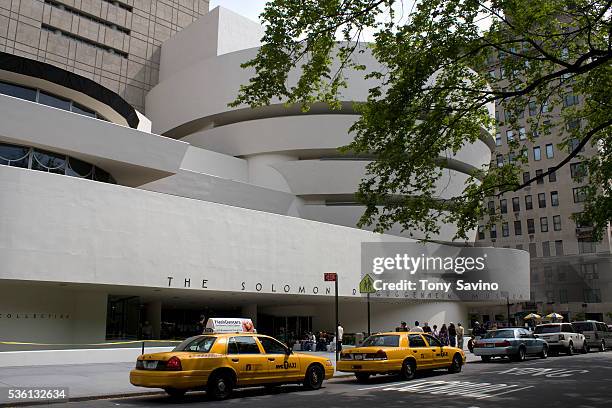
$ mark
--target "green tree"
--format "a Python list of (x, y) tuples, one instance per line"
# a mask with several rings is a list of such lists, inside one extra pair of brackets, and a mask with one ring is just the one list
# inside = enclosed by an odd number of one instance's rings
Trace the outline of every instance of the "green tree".
[[(362, 71), (365, 78), (376, 78), (381, 85), (371, 87), (367, 100), (353, 106), (361, 118), (351, 127), (356, 137), (352, 143), (342, 148), (343, 152), (374, 157), (356, 194), (366, 207), (358, 226), (371, 225), (382, 233), (396, 223), (408, 230), (420, 229), (429, 237), (438, 231), (437, 221), (455, 223), (459, 228), (455, 238), (464, 238), (486, 213), (483, 203), (487, 197), (498, 196), (507, 191), (517, 191), (569, 163), (589, 143), (601, 152), (594, 157), (583, 157), (585, 175), (589, 182), (583, 190), (587, 200), (578, 222), (594, 226), (594, 239), (599, 240), (612, 215), (611, 65), (612, 49), (611, 1), (593, 0), (418, 0), (404, 4), (399, 0), (271, 0), (261, 15), (266, 29), (258, 55), (242, 66), (256, 70), (249, 83), (242, 86), (233, 105), (246, 104), (254, 108), (269, 104), (276, 98), (307, 110), (316, 103), (327, 103), (333, 109), (341, 109), (339, 93), (345, 85), (348, 70)], [(529, 117), (527, 139), (552, 132), (559, 136), (558, 145), (567, 155), (558, 165), (526, 182), (519, 178), (526, 161), (520, 140), (510, 142), (512, 161), (500, 167), (494, 165), (474, 171), (462, 195), (444, 201), (435, 195), (435, 183), (442, 175), (440, 166), (448, 152), (456, 152), (464, 145), (482, 137), (481, 128), (492, 130), (496, 125), (485, 108), (491, 101), (504, 106), (507, 124), (518, 131), (520, 114), (529, 106), (538, 113)], [(368, 46), (382, 68), (362, 66), (354, 57), (364, 49), (358, 43), (364, 32), (371, 33), (373, 40)], [(505, 74), (502, 80), (487, 76), (492, 63), (500, 65)], [(289, 70), (300, 68), (298, 82), (288, 81)], [(550, 112), (562, 106), (561, 119), (555, 119)], [(574, 95), (581, 95), (577, 105)]]

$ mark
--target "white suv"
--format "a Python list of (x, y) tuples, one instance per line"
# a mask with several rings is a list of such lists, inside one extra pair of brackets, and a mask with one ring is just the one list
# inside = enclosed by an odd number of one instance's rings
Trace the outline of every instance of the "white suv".
[(535, 336), (544, 340), (548, 343), (551, 354), (561, 350), (571, 356), (575, 350), (579, 350), (583, 353), (588, 353), (588, 347), (583, 334), (577, 332), (570, 323), (549, 323), (536, 326), (534, 332)]

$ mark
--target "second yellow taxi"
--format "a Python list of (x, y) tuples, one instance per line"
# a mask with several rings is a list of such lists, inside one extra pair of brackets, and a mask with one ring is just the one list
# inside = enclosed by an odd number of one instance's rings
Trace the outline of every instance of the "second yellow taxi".
[(130, 382), (136, 386), (164, 389), (171, 396), (180, 397), (190, 390), (206, 390), (210, 397), (216, 399), (226, 399), (235, 387), (266, 385), (276, 385), (284, 383), (301, 383), (308, 389), (317, 389), (321, 387), (323, 380), (332, 377), (334, 373), (333, 364), (329, 359), (306, 354), (294, 353), (283, 344), (271, 337), (252, 333), (212, 333), (192, 337), (185, 340), (172, 351), (142, 355), (137, 359), (136, 368), (130, 372)]
[(375, 334), (367, 338), (359, 347), (348, 349), (342, 352), (336, 368), (339, 371), (354, 373), (358, 381), (366, 381), (371, 375), (380, 374), (399, 374), (403, 379), (408, 380), (412, 379), (418, 370), (425, 370), (447, 368), (451, 373), (460, 372), (466, 360), (466, 356), (462, 350), (455, 347), (443, 346), (438, 339), (429, 334), (417, 332), (389, 332)]

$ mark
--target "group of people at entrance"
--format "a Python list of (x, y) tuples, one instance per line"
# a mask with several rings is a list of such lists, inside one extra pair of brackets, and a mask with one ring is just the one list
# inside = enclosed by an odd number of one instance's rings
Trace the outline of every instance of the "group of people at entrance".
[(464, 328), (459, 322), (456, 327), (453, 322), (450, 322), (448, 326), (444, 323), (438, 330), (438, 325), (429, 326), (428, 322), (425, 322), (423, 326), (420, 325), (419, 321), (415, 321), (414, 327), (409, 328), (406, 322), (402, 321), (396, 329), (397, 332), (421, 332), (430, 334), (437, 338), (444, 346), (449, 346), (463, 348)]

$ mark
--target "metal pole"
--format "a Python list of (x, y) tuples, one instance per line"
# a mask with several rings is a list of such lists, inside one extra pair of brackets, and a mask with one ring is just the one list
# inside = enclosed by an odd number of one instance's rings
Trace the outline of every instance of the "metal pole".
[(141, 354), (144, 354), (145, 352), (145, 343), (143, 340), (142, 345), (142, 347), (141, 352), (142, 350)]
[(371, 315), (370, 304), (370, 293), (367, 293), (367, 332), (369, 337), (371, 334), (371, 330), (370, 319)]
[(339, 314), (338, 309), (339, 311), (338, 302), (338, 277), (336, 274), (335, 285), (335, 323), (336, 345), (336, 362), (338, 361), (339, 353), (339, 346), (338, 348), (339, 340), (339, 333), (338, 328), (339, 324), (339, 320), (338, 316)]
[(507, 313), (508, 327), (512, 326), (510, 324), (510, 310), (509, 295), (507, 298)]

